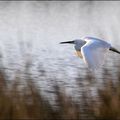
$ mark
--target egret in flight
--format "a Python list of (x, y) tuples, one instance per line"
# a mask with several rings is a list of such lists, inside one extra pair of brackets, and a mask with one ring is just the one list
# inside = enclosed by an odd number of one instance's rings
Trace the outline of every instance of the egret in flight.
[(60, 44), (65, 44), (69, 43), (70, 44), (74, 44), (75, 49), (78, 56), (84, 60), (84, 61), (90, 69), (94, 70), (98, 68), (103, 65), (105, 56), (106, 54), (109, 50), (117, 53), (120, 54), (120, 51), (119, 51), (113, 47), (112, 46), (111, 44), (103, 40), (97, 38), (91, 37), (83, 37), (85, 38), (77, 39), (72, 41), (60, 42)]

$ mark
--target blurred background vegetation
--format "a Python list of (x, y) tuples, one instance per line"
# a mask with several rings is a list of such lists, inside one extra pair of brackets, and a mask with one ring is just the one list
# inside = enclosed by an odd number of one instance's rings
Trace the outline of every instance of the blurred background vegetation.
[[(1, 68), (0, 71), (0, 119), (53, 119), (78, 119), (82, 120), (86, 119), (90, 120), (90, 119), (94, 120), (105, 119), (110, 119), (116, 120), (120, 119), (120, 72), (118, 69), (117, 74), (118, 72), (116, 83), (112, 78), (112, 76), (110, 80), (105, 76), (107, 76), (111, 77), (107, 69), (105, 70), (104, 68), (104, 73), (102, 77), (106, 79), (103, 84), (102, 88), (97, 89), (97, 94), (92, 95), (91, 92), (90, 87), (82, 84), (80, 82), (82, 79), (79, 77), (77, 80), (80, 90), (80, 92), (81, 96), (75, 100), (75, 98), (68, 95), (64, 87), (59, 85), (57, 82), (54, 82), (54, 98), (55, 98), (53, 102), (49, 102), (52, 101), (48, 99), (42, 94), (38, 84), (36, 84), (35, 80), (31, 76), (29, 73), (30, 65), (31, 64), (27, 61), (26, 60), (25, 73), (23, 74), (28, 74), (22, 78), (21, 79), (19, 71), (16, 71), (15, 78), (11, 81), (6, 78), (8, 78), (5, 69)], [(84, 80), (89, 81), (94, 81), (94, 79), (90, 74), (86, 74), (86, 78), (84, 78)], [(2, 63), (2, 57), (1, 59), (1, 65)], [(41, 78), (42, 77), (37, 78), (40, 80)], [(49, 93), (46, 94), (49, 96)]]

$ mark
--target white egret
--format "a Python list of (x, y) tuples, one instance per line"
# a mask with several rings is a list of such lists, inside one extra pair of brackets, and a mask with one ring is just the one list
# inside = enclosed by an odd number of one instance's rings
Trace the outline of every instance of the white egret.
[(93, 37), (83, 37), (85, 38), (77, 39), (72, 41), (60, 42), (60, 44), (67, 44), (65, 43), (75, 44), (75, 46), (74, 46), (78, 56), (81, 58), (83, 58), (84, 61), (90, 69), (94, 70), (98, 68), (102, 65), (103, 65), (104, 61), (104, 59), (107, 51), (108, 52), (110, 50), (120, 54), (120, 51), (119, 51), (113, 47), (112, 46), (111, 44), (103, 40)]

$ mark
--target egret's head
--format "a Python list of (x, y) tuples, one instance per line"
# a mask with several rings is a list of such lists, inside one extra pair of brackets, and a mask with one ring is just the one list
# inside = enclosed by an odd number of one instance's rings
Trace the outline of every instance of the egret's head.
[(79, 45), (83, 44), (85, 41), (81, 39), (75, 39), (74, 42), (74, 44)]
[(70, 44), (68, 43), (72, 44), (76, 45), (74, 46), (76, 51), (81, 51), (81, 47), (87, 42), (81, 39), (76, 39), (72, 41), (61, 42), (60, 44), (68, 44), (66, 43)]

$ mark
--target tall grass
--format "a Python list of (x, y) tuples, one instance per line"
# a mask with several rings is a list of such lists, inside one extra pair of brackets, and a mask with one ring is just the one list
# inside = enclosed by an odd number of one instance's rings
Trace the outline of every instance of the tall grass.
[[(47, 99), (42, 95), (40, 90), (36, 84), (35, 85), (34, 78), (33, 78), (28, 74), (24, 79), (20, 77), (19, 73), (17, 73), (15, 79), (8, 83), (7, 80), (8, 82), (4, 69), (0, 69), (0, 119), (77, 119), (82, 120), (86, 119), (90, 120), (90, 119), (94, 120), (105, 119), (111, 119), (116, 120), (120, 119), (120, 74), (119, 76), (120, 71), (118, 69), (118, 79), (115, 85), (112, 79), (105, 83), (105, 86), (97, 91), (98, 95), (96, 96), (92, 96), (89, 92), (89, 88), (88, 91), (82, 91), (82, 95), (80, 99), (81, 100), (76, 101), (71, 97), (67, 95), (64, 89), (56, 83), (54, 89), (56, 98), (55, 100), (56, 106), (53, 106), (48, 99)], [(26, 65), (25, 73), (28, 73), (29, 69), (30, 66), (27, 62)], [(88, 75), (85, 79), (89, 80), (93, 79), (92, 77)], [(106, 73), (104, 72), (104, 74), (108, 74)], [(23, 83), (24, 80), (24, 85)]]

